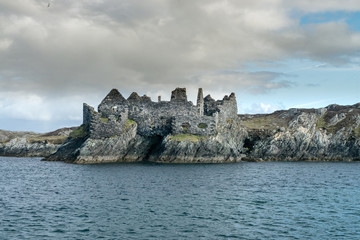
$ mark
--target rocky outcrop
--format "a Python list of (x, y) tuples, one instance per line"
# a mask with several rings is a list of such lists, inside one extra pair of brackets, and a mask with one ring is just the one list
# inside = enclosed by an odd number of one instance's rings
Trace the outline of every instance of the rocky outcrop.
[(43, 134), (39, 134), (31, 132), (20, 132), (8, 131), (0, 130), (0, 156), (32, 157), (44, 157), (54, 153), (65, 141), (74, 128), (63, 128), (55, 131)]
[(360, 160), (360, 111), (359, 104), (351, 106), (345, 106), (331, 105), (326, 108), (320, 109), (292, 109), (288, 111), (280, 111), (269, 115), (257, 116), (242, 116), (241, 118), (244, 125), (248, 127), (248, 137), (245, 142), (246, 152), (246, 159), (253, 160), (287, 160), (291, 161), (308, 160), (335, 161), (333, 160), (347, 161)]
[(243, 147), (245, 138), (247, 135), (245, 128), (241, 127), (238, 122), (233, 122), (220, 129), (216, 135), (212, 136), (182, 135), (170, 135), (164, 138), (159, 147), (159, 150), (150, 155), (148, 161), (154, 162), (173, 163), (217, 163), (236, 162), (240, 161), (243, 156), (244, 149)]
[[(169, 135), (165, 137), (157, 136), (150, 136), (146, 137), (137, 135), (137, 125), (134, 121), (130, 126), (124, 127), (122, 135), (100, 139), (90, 137), (89, 132), (77, 138), (70, 138), (61, 146), (57, 152), (44, 160), (53, 161), (64, 161), (74, 163), (84, 164), (114, 162), (138, 162), (143, 161), (169, 163), (198, 163), (234, 162), (241, 160), (241, 151), (243, 143), (245, 130), (241, 131), (233, 131), (241, 125), (229, 124), (228, 128), (222, 129), (217, 135), (211, 136), (202, 136), (182, 134), (178, 135)], [(83, 124), (80, 131), (90, 131)], [(232, 137), (232, 141), (227, 140)]]

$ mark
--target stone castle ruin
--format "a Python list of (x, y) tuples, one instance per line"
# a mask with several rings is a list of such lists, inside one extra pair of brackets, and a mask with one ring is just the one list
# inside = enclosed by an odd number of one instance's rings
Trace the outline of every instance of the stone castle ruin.
[(84, 103), (83, 112), (83, 124), (89, 127), (90, 137), (96, 139), (106, 138), (121, 135), (125, 129), (136, 122), (137, 126), (137, 134), (144, 136), (161, 136), (181, 134), (188, 134), (206, 136), (216, 135), (219, 127), (228, 121), (237, 117), (237, 104), (235, 94), (231, 92), (230, 96), (226, 96), (221, 100), (216, 101), (208, 94), (204, 99), (202, 88), (198, 90), (197, 102), (196, 105), (187, 100), (186, 88), (177, 88), (172, 92), (170, 101), (162, 101), (159, 95), (158, 102), (154, 102), (146, 95), (140, 97), (135, 91), (126, 99), (121, 95), (117, 89), (112, 89), (108, 95), (104, 98), (98, 107), (98, 113), (92, 107)]

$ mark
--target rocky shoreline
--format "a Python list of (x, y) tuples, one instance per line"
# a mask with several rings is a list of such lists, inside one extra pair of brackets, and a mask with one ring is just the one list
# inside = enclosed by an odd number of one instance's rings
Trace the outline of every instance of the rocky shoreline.
[(64, 143), (71, 133), (75, 128), (64, 128), (51, 132), (42, 134), (31, 132), (24, 132), (8, 131), (0, 130), (0, 156), (21, 157), (46, 157), (56, 152), (60, 146)]

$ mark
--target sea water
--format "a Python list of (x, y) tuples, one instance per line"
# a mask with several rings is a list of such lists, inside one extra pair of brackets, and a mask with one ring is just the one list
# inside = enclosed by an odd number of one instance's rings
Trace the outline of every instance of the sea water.
[(117, 164), (77, 165), (58, 162), (43, 162), (38, 158), (0, 158), (0, 239), (240, 239), (360, 239), (360, 163), (330, 162), (276, 162), (221, 164), (166, 164)]

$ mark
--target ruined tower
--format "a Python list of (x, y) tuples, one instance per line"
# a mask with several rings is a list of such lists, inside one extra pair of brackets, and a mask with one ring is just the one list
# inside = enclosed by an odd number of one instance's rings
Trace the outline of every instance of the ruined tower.
[(176, 88), (176, 89), (172, 91), (171, 96), (171, 101), (174, 101), (187, 102), (186, 88)]
[(200, 88), (198, 89), (197, 102), (197, 107), (199, 115), (199, 116), (203, 116), (204, 112), (204, 103), (203, 92), (202, 88)]

